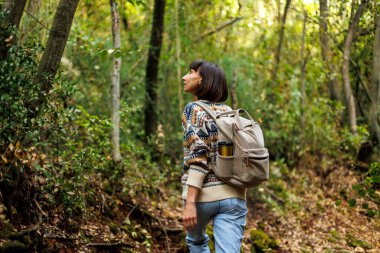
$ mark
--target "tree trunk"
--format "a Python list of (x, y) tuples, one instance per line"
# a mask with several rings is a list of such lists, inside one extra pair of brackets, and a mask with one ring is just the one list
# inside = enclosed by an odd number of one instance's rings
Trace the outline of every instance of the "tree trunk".
[(178, 11), (179, 7), (178, 1), (180, 0), (175, 0), (175, 15), (176, 35), (176, 48), (177, 68), (177, 74), (178, 90), (179, 112), (181, 116), (184, 104), (183, 99), (183, 85), (181, 71), (181, 40), (179, 32), (179, 19), (178, 15), (179, 9)]
[(378, 121), (379, 114), (380, 94), (380, 14), (378, 14), (376, 20), (376, 28), (374, 40), (373, 53), (373, 62), (372, 79), (371, 96), (370, 119), (369, 123), (371, 140), (374, 146), (378, 146), (380, 149), (380, 131)]
[[(69, 34), (74, 16), (79, 0), (60, 0), (49, 35), (45, 50), (39, 64), (37, 76), (37, 81), (40, 85), (43, 92), (47, 93), (50, 91), (53, 80), (58, 70), (60, 63), (65, 47)], [(39, 105), (43, 104), (42, 98), (40, 98)]]
[(331, 62), (332, 60), (331, 54), (328, 37), (328, 13), (327, 0), (319, 0), (320, 13), (319, 26), (319, 30), (321, 49), (321, 53), (324, 64), (327, 69), (327, 75), (329, 92), (331, 100), (338, 101), (339, 99), (338, 85), (338, 81), (334, 73), (334, 68)]
[(162, 45), (162, 41), (164, 26), (164, 16), (166, 0), (155, 0), (152, 26), (150, 43), (147, 66), (146, 71), (146, 97), (145, 114), (145, 132), (146, 138), (156, 133), (157, 125), (157, 86), (158, 72), (160, 53)]
[(3, 4), (2, 9), (7, 9), (10, 13), (10, 14), (7, 20), (7, 23), (12, 25), (16, 27), (16, 29), (18, 29), (20, 24), (21, 18), (23, 14), (24, 9), (26, 4), (26, 0), (16, 0), (18, 1), (12, 0), (5, 0)]
[[(367, 0), (363, 0), (360, 4), (358, 9), (355, 14), (351, 13), (351, 17), (354, 17), (350, 21), (350, 23), (344, 45), (342, 70), (343, 84), (344, 91), (345, 93), (346, 105), (348, 113), (350, 129), (351, 129), (352, 133), (356, 134), (357, 130), (356, 110), (355, 103), (355, 99), (352, 92), (349, 73), (350, 61), (351, 46), (354, 39), (355, 32), (360, 19), (368, 2)], [(354, 0), (352, 4), (354, 6)], [(351, 9), (354, 10), (354, 7)]]
[[(18, 29), (20, 24), (21, 19), (26, 4), (26, 0), (17, 0), (19, 1), (11, 0), (5, 0), (2, 6), (3, 11), (5, 9), (9, 11), (9, 16), (4, 20), (3, 20), (1, 25), (2, 29), (3, 29), (11, 25), (11, 26), (15, 26), (16, 29)], [(0, 60), (4, 60), (7, 58), (8, 52), (9, 49), (12, 44), (16, 44), (17, 39), (13, 34), (11, 37), (7, 38), (7, 42), (3, 45), (4, 41), (1, 41), (0, 52)]]
[(237, 85), (237, 77), (235, 69), (233, 72), (233, 78), (232, 80), (230, 92), (231, 96), (231, 101), (232, 107), (235, 111), (238, 107), (238, 101), (236, 89)]
[[(120, 128), (119, 124), (120, 120), (120, 116), (119, 112), (120, 106), (120, 80), (121, 60), (121, 56), (117, 57), (113, 56), (113, 65), (111, 75), (112, 104), (112, 122), (113, 126), (112, 131), (112, 146), (113, 144), (112, 155), (114, 162), (120, 162), (122, 159), (120, 153)], [(113, 46), (115, 50), (120, 50), (121, 45), (120, 32), (120, 21), (118, 8), (117, 4), (115, 0), (110, 0), (111, 11), (112, 19), (112, 26)]]
[(305, 49), (306, 31), (306, 27), (308, 16), (308, 14), (306, 10), (304, 10), (304, 17), (302, 34), (301, 41), (301, 49), (300, 56), (301, 54), (300, 71), (301, 74), (300, 79), (301, 101), (301, 127), (302, 135), (304, 135), (304, 133), (302, 133), (306, 130), (304, 128), (305, 124), (304, 113), (305, 109), (306, 91), (305, 83), (306, 73), (306, 69), (307, 57), (305, 57)]
[(280, 62), (281, 56), (281, 51), (283, 43), (284, 36), (285, 30), (285, 25), (288, 12), (291, 2), (291, 0), (286, 0), (284, 11), (284, 12), (281, 19), (281, 25), (279, 34), (279, 38), (277, 46), (274, 57), (274, 65), (272, 71), (271, 79), (274, 84), (276, 84), (277, 78), (277, 74)]

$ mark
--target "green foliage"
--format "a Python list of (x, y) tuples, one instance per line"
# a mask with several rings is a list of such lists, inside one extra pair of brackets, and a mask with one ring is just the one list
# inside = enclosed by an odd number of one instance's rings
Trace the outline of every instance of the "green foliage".
[(133, 239), (142, 243), (142, 244), (145, 248), (147, 252), (151, 252), (151, 248), (153, 244), (152, 235), (145, 229), (140, 225), (142, 224), (138, 224), (128, 219), (124, 220), (123, 224), (121, 227), (121, 229), (129, 233), (129, 234)]
[(327, 240), (330, 240), (328, 241), (336, 243), (338, 242), (342, 239), (340, 233), (336, 230), (334, 229), (330, 231), (330, 235)]
[(348, 203), (352, 207), (356, 206), (357, 202), (357, 199), (361, 199), (363, 203), (362, 202), (361, 206), (365, 211), (365, 212), (368, 217), (380, 217), (380, 196), (378, 192), (377, 192), (380, 188), (380, 163), (375, 162), (370, 165), (370, 168), (365, 177), (360, 183), (354, 185), (353, 188), (357, 195), (355, 198), (350, 199)]
[(145, 1), (139, 0), (128, 0), (128, 2), (135, 6), (140, 6), (147, 7), (147, 5)]
[[(265, 201), (272, 209), (277, 211), (280, 213), (285, 213), (289, 210), (299, 210), (300, 206), (302, 205), (293, 190), (294, 189), (290, 189), (286, 180), (290, 171), (287, 165), (284, 161), (279, 160), (271, 162), (271, 174), (270, 178), (266, 187), (259, 187), (252, 189), (255, 191), (254, 195)], [(309, 182), (305, 181), (305, 185)]]
[(62, 112), (52, 135), (52, 146), (50, 147), (49, 156), (53, 158), (52, 163), (47, 164), (42, 170), (49, 182), (45, 187), (45, 191), (54, 193), (65, 207), (68, 215), (84, 213), (86, 206), (86, 197), (91, 198), (95, 193), (93, 186), (89, 183), (96, 178), (97, 173), (105, 172), (110, 166), (110, 158), (106, 156), (110, 153), (109, 133), (111, 128), (109, 121), (89, 114), (82, 108), (79, 105), (78, 108), (71, 108)]
[[(64, 205), (67, 216), (73, 216), (85, 213), (89, 205), (99, 198), (99, 191), (103, 190), (109, 194), (124, 193), (134, 197), (155, 193), (157, 188), (163, 177), (157, 168), (157, 164), (152, 162), (149, 155), (149, 150), (145, 149), (143, 145), (139, 145), (134, 135), (129, 141), (121, 146), (121, 152), (124, 159), (121, 163), (115, 164), (110, 156), (111, 150), (110, 134), (112, 127), (108, 117), (102, 117), (91, 114), (79, 105), (61, 112), (60, 116), (50, 136), (53, 143), (47, 146), (46, 151), (51, 158), (50, 162), (39, 168), (46, 178), (48, 183), (43, 188), (44, 192), (54, 195), (50, 198), (55, 200), (52, 205)], [(122, 114), (130, 115), (131, 110), (123, 110)]]
[(273, 238), (263, 231), (263, 230), (258, 229), (256, 230), (252, 230), (250, 233), (250, 238), (252, 243), (251, 250), (252, 253), (275, 252), (275, 250), (279, 248), (278, 242)]
[(351, 234), (347, 234), (346, 236), (346, 240), (347, 244), (351, 246), (352, 247), (357, 248), (355, 247), (360, 247), (364, 249), (372, 249), (373, 246), (368, 242), (363, 240), (361, 240), (357, 238), (353, 235)]
[[(37, 118), (30, 117), (29, 107), (38, 97), (40, 90), (39, 86), (33, 82), (37, 68), (36, 58), (38, 53), (41, 52), (41, 45), (35, 44), (30, 46), (20, 47), (12, 46), (9, 50), (7, 59), (0, 62), (0, 124), (1, 128), (0, 133), (0, 147), (5, 148), (6, 145), (12, 142), (14, 143), (18, 141), (25, 142), (35, 142), (39, 140), (41, 131), (47, 120), (43, 117)], [(5, 40), (8, 35), (2, 33), (0, 40)]]

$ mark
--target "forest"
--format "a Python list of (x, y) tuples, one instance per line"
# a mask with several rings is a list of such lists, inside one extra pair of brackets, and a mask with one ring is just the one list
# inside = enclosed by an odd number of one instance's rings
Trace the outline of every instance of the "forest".
[[(380, 252), (380, 0), (129, 0), (0, 0), (0, 252), (188, 252), (182, 218), (181, 177), (183, 170), (183, 131), (181, 119), (185, 105), (195, 99), (184, 92), (182, 77), (189, 72), (189, 64), (196, 59), (205, 59), (222, 67), (226, 74), (229, 92), (226, 104), (234, 109), (243, 108), (260, 124), (270, 156), (270, 180), (247, 191), (248, 215), (241, 252), (321, 252), (325, 253)], [(211, 239), (209, 244), (211, 251), (215, 252), (211, 223), (207, 228)]]

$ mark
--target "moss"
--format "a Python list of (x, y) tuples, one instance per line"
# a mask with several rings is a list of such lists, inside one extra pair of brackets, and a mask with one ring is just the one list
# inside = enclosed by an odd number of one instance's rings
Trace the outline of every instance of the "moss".
[(342, 239), (341, 236), (338, 231), (333, 229), (333, 230), (330, 231), (330, 236), (326, 239), (329, 241), (333, 243), (338, 243), (340, 239), (341, 240)]
[(271, 251), (279, 248), (278, 243), (275, 239), (271, 237), (262, 230), (258, 229), (259, 230), (252, 230), (250, 233), (250, 238), (252, 242), (251, 252), (254, 253), (271, 252)]
[(108, 224), (111, 232), (114, 234), (118, 234), (120, 231), (119, 225), (116, 224), (111, 222), (111, 223)]
[(351, 246), (352, 247), (360, 247), (364, 249), (372, 249), (373, 246), (368, 242), (363, 240), (361, 240), (350, 234), (347, 234), (346, 237), (347, 244)]
[(210, 249), (211, 252), (215, 252), (215, 245), (213, 233), (213, 227), (210, 223), (206, 228), (206, 232), (209, 236), (209, 241), (208, 245)]

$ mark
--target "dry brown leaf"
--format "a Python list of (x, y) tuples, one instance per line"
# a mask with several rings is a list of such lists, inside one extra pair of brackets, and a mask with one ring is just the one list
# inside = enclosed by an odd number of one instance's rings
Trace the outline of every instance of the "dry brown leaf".
[(14, 150), (14, 146), (11, 142), (8, 147), (9, 152), (10, 151), (13, 151)]
[(8, 161), (5, 155), (1, 155), (2, 160), (5, 164), (9, 162)]

